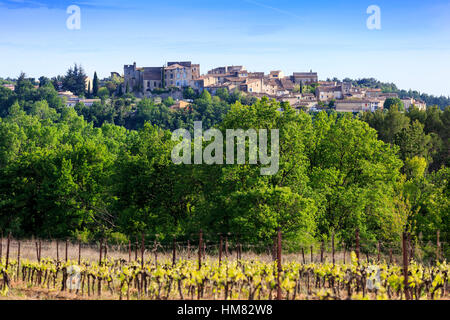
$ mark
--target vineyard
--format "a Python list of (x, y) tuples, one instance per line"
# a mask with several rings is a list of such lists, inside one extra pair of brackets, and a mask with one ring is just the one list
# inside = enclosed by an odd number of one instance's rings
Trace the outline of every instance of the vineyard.
[(323, 251), (320, 258), (314, 259), (311, 252), (311, 261), (306, 261), (305, 254), (281, 256), (281, 241), (277, 243), (274, 257), (259, 255), (242, 254), (239, 245), (235, 251), (236, 255), (220, 250), (217, 255), (206, 255), (203, 246), (192, 247), (190, 252), (176, 252), (175, 245), (173, 252), (158, 255), (157, 251), (148, 252), (143, 249), (138, 253), (137, 246), (133, 257), (131, 247), (119, 257), (108, 251), (106, 246), (101, 246), (98, 259), (92, 256), (81, 258), (81, 246), (78, 247), (78, 259), (68, 259), (67, 241), (64, 253), (56, 258), (41, 258), (41, 242), (36, 242), (36, 259), (21, 258), (20, 241), (16, 250), (16, 259), (10, 258), (10, 239), (8, 239), (7, 251), (0, 260), (0, 282), (1, 296), (8, 298), (15, 288), (41, 289), (49, 292), (70, 293), (72, 299), (109, 299), (126, 300), (147, 299), (162, 300), (175, 299), (268, 300), (281, 299), (285, 300), (306, 299), (318, 300), (371, 299), (396, 299), (429, 300), (449, 298), (448, 287), (450, 266), (444, 261), (436, 261), (431, 264), (421, 264), (403, 253), (403, 263), (397, 263), (395, 259), (377, 256), (370, 259), (359, 258), (359, 247), (349, 252), (347, 260), (336, 261), (334, 251), (331, 261), (323, 261)]

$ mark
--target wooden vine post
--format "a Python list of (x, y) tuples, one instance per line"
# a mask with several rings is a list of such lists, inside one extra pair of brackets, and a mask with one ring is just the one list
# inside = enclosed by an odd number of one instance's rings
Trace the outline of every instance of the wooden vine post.
[(281, 300), (282, 298), (281, 286), (280, 279), (280, 274), (282, 271), (282, 266), (281, 261), (282, 257), (281, 255), (282, 245), (281, 232), (281, 228), (278, 228), (277, 239), (277, 300)]
[(381, 244), (380, 239), (377, 244), (377, 258), (378, 264), (381, 260)]
[(78, 265), (81, 265), (81, 241), (78, 241)]
[(228, 239), (228, 237), (225, 237), (225, 254), (227, 258), (229, 255)]
[(69, 261), (68, 260), (68, 240), (66, 240), (65, 247), (65, 262)]
[(39, 263), (39, 246), (37, 241), (35, 241), (36, 254), (36, 258)]
[(343, 262), (344, 266), (346, 262), (346, 251), (347, 247), (346, 247), (345, 243), (342, 243), (343, 251)]
[(6, 256), (6, 260), (5, 269), (8, 269), (9, 261), (10, 244), (11, 238), (11, 233), (9, 233), (8, 236), (7, 241)]
[(440, 261), (440, 250), (441, 252), (440, 248), (441, 244), (440, 243), (440, 230), (437, 230), (436, 251), (436, 260), (439, 261)]
[(191, 254), (190, 250), (191, 252), (190, 247), (190, 240), (188, 240), (187, 245), (187, 257), (189, 261), (190, 257), (190, 252)]
[(321, 243), (321, 247), (320, 260), (322, 264), (324, 261), (324, 241), (322, 241)]
[(0, 260), (2, 259), (3, 251), (3, 233), (2, 231), (0, 238)]
[(56, 240), (56, 250), (57, 260), (59, 263), (59, 242), (60, 241)]
[(21, 244), (20, 240), (18, 240), (18, 244), (17, 261), (17, 281), (19, 280), (20, 268), (20, 258)]
[(175, 266), (176, 262), (176, 238), (174, 235), (173, 240), (173, 252), (172, 261), (172, 265)]
[(128, 261), (130, 264), (131, 260), (131, 240), (129, 240), (128, 243), (128, 249), (129, 257)]
[(355, 252), (358, 262), (359, 265), (360, 255), (360, 237), (359, 228), (357, 228), (355, 233), (356, 243)]
[(100, 240), (99, 256), (99, 265), (101, 265), (102, 261), (102, 255), (103, 243), (103, 239)]
[(334, 230), (332, 233), (332, 257), (333, 267), (335, 264), (335, 239)]
[(136, 235), (135, 248), (135, 261), (137, 261), (138, 257), (138, 238)]
[(220, 236), (219, 251), (219, 266), (221, 265), (222, 255), (223, 240), (223, 236), (221, 234)]
[(144, 266), (144, 258), (145, 246), (144, 233), (142, 233), (141, 236), (141, 266), (142, 270)]
[(200, 230), (199, 235), (199, 240), (198, 257), (198, 269), (201, 270), (202, 260), (202, 256), (203, 238), (203, 232), (204, 231)]
[(107, 260), (108, 247), (108, 243), (107, 239), (104, 239), (104, 251), (103, 260)]
[(403, 233), (402, 244), (403, 262), (403, 266), (404, 286), (404, 291), (406, 300), (410, 300), (409, 284), (408, 277), (408, 263), (409, 263), (408, 259), (407, 234), (406, 232)]
[(157, 234), (156, 237), (154, 241), (154, 248), (153, 250), (154, 252), (155, 266), (158, 266), (158, 254), (157, 250), (158, 248), (158, 244), (157, 240), (158, 236)]

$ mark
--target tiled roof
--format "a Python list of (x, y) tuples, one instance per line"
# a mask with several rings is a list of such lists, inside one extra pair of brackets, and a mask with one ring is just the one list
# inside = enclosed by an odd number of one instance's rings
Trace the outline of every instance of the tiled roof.
[(293, 75), (295, 77), (317, 77), (317, 72), (294, 72)]
[(185, 61), (183, 62), (169, 62), (167, 63), (168, 67), (172, 66), (173, 65), (178, 65), (189, 68), (193, 65), (192, 64), (190, 61)]
[(280, 82), (283, 88), (288, 90), (292, 90), (293, 89), (295, 85), (294, 84), (291, 80), (287, 79), (281, 79)]
[(329, 87), (318, 87), (319, 92), (330, 92), (341, 91), (341, 87), (339, 86), (331, 86)]
[(248, 78), (242, 77), (227, 77), (225, 78), (227, 81), (234, 82), (243, 82)]
[(165, 68), (165, 70), (172, 70), (179, 69), (183, 69), (186, 67), (179, 64), (173, 64)]

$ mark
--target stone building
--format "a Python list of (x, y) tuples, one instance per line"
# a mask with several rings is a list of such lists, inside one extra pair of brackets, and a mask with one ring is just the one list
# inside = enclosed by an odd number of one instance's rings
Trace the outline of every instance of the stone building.
[(161, 67), (144, 67), (142, 71), (143, 90), (146, 92), (152, 91), (158, 88), (162, 88), (163, 87), (162, 82), (162, 76), (163, 68)]
[(354, 112), (352, 113), (360, 112), (364, 112), (368, 111), (373, 112), (379, 109), (383, 109), (384, 99), (362, 99), (346, 100), (336, 101), (335, 106), (337, 112)]
[(158, 89), (170, 87), (174, 87), (181, 88), (190, 86), (194, 87), (194, 81), (200, 77), (200, 64), (193, 64), (187, 60), (183, 62), (169, 62), (166, 67), (137, 67), (136, 64), (124, 66), (124, 88), (128, 87), (130, 91), (145, 93)]
[(318, 76), (317, 72), (312, 72), (312, 70), (309, 72), (294, 72), (292, 76), (291, 75), (291, 80), (296, 84), (307, 84), (317, 83), (318, 81)]
[(319, 101), (328, 101), (334, 99), (343, 99), (342, 86), (334, 86), (332, 87), (320, 87), (316, 88), (316, 96)]

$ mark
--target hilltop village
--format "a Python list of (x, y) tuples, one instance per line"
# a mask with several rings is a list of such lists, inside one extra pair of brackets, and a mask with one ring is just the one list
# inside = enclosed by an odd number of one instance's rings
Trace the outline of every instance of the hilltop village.
[[(163, 67), (139, 67), (135, 64), (124, 66), (124, 86), (127, 92), (133, 92), (141, 97), (153, 97), (162, 93), (171, 92), (173, 96), (178, 102), (177, 106), (185, 107), (190, 101), (183, 102), (182, 95), (177, 93), (188, 87), (200, 93), (207, 89), (213, 95), (220, 89), (226, 89), (230, 92), (238, 90), (252, 96), (260, 98), (264, 96), (281, 101), (289, 102), (292, 107), (310, 110), (319, 109), (325, 107), (331, 107), (339, 112), (347, 112), (374, 111), (378, 109), (382, 109), (387, 98), (398, 98), (397, 93), (383, 93), (381, 89), (364, 88), (354, 87), (351, 82), (339, 81), (320, 81), (317, 72), (295, 72), (291, 75), (285, 75), (283, 71), (279, 70), (272, 71), (268, 74), (261, 72), (250, 72), (243, 66), (230, 66), (218, 67), (201, 74), (199, 64), (194, 64), (189, 61), (169, 62)], [(422, 101), (418, 101), (412, 98), (403, 98), (402, 101), (406, 110), (413, 105), (421, 109), (426, 109), (426, 104)]]
[[(231, 93), (236, 91), (249, 97), (261, 98), (265, 96), (280, 102), (288, 102), (292, 107), (306, 111), (316, 111), (326, 109), (332, 109), (338, 112), (373, 112), (384, 108), (386, 100), (399, 99), (398, 93), (385, 91), (380, 88), (357, 86), (349, 79), (341, 81), (337, 79), (319, 80), (318, 72), (295, 72), (291, 75), (287, 75), (281, 70), (270, 71), (268, 74), (264, 72), (250, 72), (243, 66), (228, 66), (218, 67), (201, 74), (200, 65), (189, 61), (169, 62), (160, 67), (138, 67), (136, 63), (124, 66), (123, 75), (112, 71), (110, 77), (103, 79), (98, 79), (96, 73), (93, 79), (84, 74), (84, 70), (77, 66), (64, 77), (59, 76), (51, 79), (42, 77), (37, 80), (30, 78), (35, 87), (40, 87), (50, 81), (58, 92), (59, 97), (64, 99), (66, 106), (74, 107), (78, 104), (82, 104), (87, 107), (91, 107), (97, 102), (103, 102), (110, 97), (128, 95), (137, 99), (150, 98), (157, 104), (169, 98), (174, 99), (170, 109), (183, 109), (189, 106), (192, 100), (186, 97), (186, 90), (196, 94), (207, 91), (212, 95), (225, 91)], [(402, 104), (406, 111), (413, 105), (420, 110), (425, 110), (428, 106), (423, 100), (403, 94), (397, 102)], [(1, 85), (14, 91), (15, 84), (14, 79)], [(73, 89), (73, 82), (80, 84)]]

